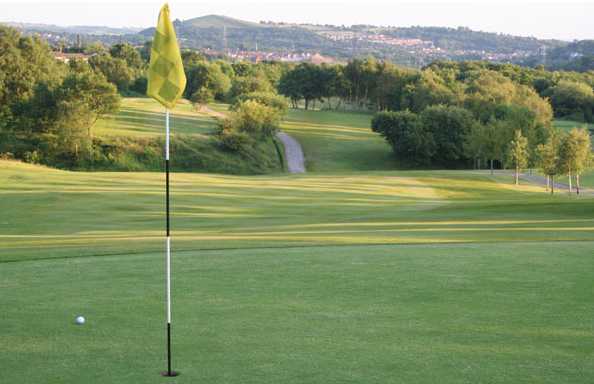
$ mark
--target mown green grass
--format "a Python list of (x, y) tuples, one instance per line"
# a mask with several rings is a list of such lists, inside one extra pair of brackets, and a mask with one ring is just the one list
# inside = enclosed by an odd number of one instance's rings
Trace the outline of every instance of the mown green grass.
[[(58, 383), (399, 383), (591, 383), (594, 379), (594, 318), (592, 274), (594, 267), (594, 198), (588, 196), (548, 195), (541, 186), (511, 186), (511, 178), (478, 171), (385, 171), (382, 155), (389, 159), (389, 147), (366, 127), (367, 115), (293, 111), (284, 126), (303, 143), (312, 169), (323, 171), (303, 175), (233, 176), (192, 173), (172, 174), (173, 298), (173, 334), (174, 368), (182, 372), (177, 379), (164, 379), (157, 374), (165, 368), (164, 333), (164, 175), (147, 172), (71, 172), (0, 160), (0, 365), (5, 382)], [(72, 323), (76, 314), (86, 315), (87, 325), (77, 326)]]
[(389, 170), (397, 168), (390, 146), (378, 135), (370, 130), (372, 114), (349, 112), (319, 111), (290, 110), (281, 127), (284, 131), (293, 136), (302, 144), (308, 170), (313, 171), (336, 172), (344, 172), (378, 170)]
[[(539, 186), (512, 186), (508, 177), (490, 178), (487, 172), (445, 171), (410, 171), (406, 172), (381, 172), (334, 175), (264, 176), (248, 177), (182, 173), (172, 174), (173, 212), (173, 228), (178, 249), (230, 248), (332, 244), (418, 243), (567, 240), (594, 240), (594, 200), (585, 196), (579, 199), (561, 194), (551, 197)], [(155, 251), (162, 247), (163, 208), (163, 175), (158, 173), (69, 172), (3, 161), (0, 176), (1, 211), (0, 260)]]
[[(164, 134), (165, 116), (165, 109), (152, 98), (123, 98), (121, 107), (119, 112), (105, 117), (97, 121), (93, 129), (94, 134), (100, 136), (152, 136)], [(170, 114), (170, 126), (173, 134), (177, 133), (195, 135), (203, 135), (212, 132), (216, 125), (216, 120), (209, 116), (199, 112), (186, 100), (181, 100)]]
[[(540, 243), (342, 247), (174, 252), (173, 362), (182, 375), (175, 379), (163, 379), (158, 373), (165, 368), (163, 286), (163, 262), (162, 253), (22, 262), (0, 264), (1, 305), (0, 361), (5, 382), (37, 383), (296, 383), (589, 383), (594, 379), (592, 308), (592, 242)], [(88, 321), (84, 326), (73, 325), (74, 316), (83, 313)]]

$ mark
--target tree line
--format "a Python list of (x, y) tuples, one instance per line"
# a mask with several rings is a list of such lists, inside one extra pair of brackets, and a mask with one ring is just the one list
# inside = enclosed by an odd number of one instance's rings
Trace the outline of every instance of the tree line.
[(86, 63), (79, 61), (71, 61), (68, 65), (56, 61), (48, 45), (37, 37), (25, 37), (15, 30), (7, 27), (0, 27), (0, 152), (7, 156), (40, 163), (70, 165), (91, 161), (94, 155), (92, 128), (96, 120), (102, 115), (116, 111), (121, 100), (116, 88), (103, 74), (94, 70)]
[(345, 65), (340, 64), (317, 66), (306, 62), (292, 67), (280, 78), (278, 91), (291, 99), (294, 107), (302, 100), (306, 109), (317, 101), (323, 103), (323, 108), (338, 109), (346, 106), (377, 111), (388, 110), (394, 111), (408, 109), (414, 112), (418, 112), (427, 106), (437, 102), (448, 105), (460, 104), (464, 100), (467, 89), (464, 84), (486, 72), (500, 75), (505, 81), (525, 86), (550, 102), (555, 117), (586, 122), (594, 122), (594, 73), (590, 72), (583, 73), (560, 71), (546, 71), (543, 67), (531, 68), (508, 64), (496, 64), (484, 62), (436, 62), (420, 70), (411, 69), (398, 66), (386, 61), (379, 61), (373, 58), (353, 59)]

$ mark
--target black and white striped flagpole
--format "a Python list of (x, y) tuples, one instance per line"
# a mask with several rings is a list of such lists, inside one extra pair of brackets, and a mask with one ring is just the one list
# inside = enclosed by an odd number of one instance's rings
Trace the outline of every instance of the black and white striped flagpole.
[(169, 113), (169, 109), (166, 109), (166, 128), (165, 151), (165, 163), (166, 185), (166, 266), (166, 301), (167, 323), (167, 371), (162, 373), (165, 376), (177, 376), (178, 372), (172, 370), (171, 357), (171, 250), (170, 227), (170, 167), (169, 160), (170, 156), (169, 152), (170, 136)]

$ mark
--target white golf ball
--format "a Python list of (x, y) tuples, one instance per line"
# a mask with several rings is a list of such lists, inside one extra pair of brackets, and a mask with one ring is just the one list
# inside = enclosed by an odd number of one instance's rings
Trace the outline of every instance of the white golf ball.
[(85, 323), (85, 318), (82, 316), (77, 316), (75, 320), (76, 324), (81, 325)]

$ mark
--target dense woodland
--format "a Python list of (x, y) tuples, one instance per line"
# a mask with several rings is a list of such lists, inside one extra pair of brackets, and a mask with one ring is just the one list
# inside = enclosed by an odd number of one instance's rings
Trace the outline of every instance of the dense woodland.
[[(198, 159), (201, 153), (218, 153), (209, 162), (221, 162), (225, 152), (236, 154), (235, 161), (270, 163), (270, 159), (261, 156), (261, 143), (271, 142), (282, 118), (288, 108), (351, 110), (376, 113), (371, 128), (386, 138), (403, 166), (444, 167), (543, 167), (544, 146), (554, 147), (555, 172), (548, 166), (547, 174), (563, 174), (582, 171), (588, 159), (582, 159), (579, 165), (560, 160), (568, 137), (582, 145), (589, 145), (589, 136), (578, 130), (570, 134), (556, 133), (551, 124), (553, 117), (585, 122), (594, 122), (594, 72), (547, 71), (543, 67), (533, 68), (482, 62), (435, 62), (419, 71), (372, 58), (354, 59), (345, 64), (330, 65), (231, 62), (209, 59), (197, 52), (188, 50), (181, 53), (188, 81), (184, 96), (199, 107), (215, 100), (231, 104), (230, 118), (221, 122), (208, 143), (180, 137), (180, 152), (187, 151), (184, 169), (205, 169), (206, 159)], [(146, 88), (146, 69), (149, 57), (150, 42), (137, 49), (129, 44), (116, 44), (108, 47), (98, 43), (87, 46), (85, 50), (94, 55), (86, 62), (72, 61), (67, 65), (55, 61), (47, 44), (37, 38), (23, 37), (13, 29), (0, 27), (0, 136), (0, 152), (23, 160), (67, 167), (98, 168), (118, 167), (125, 152), (132, 152), (138, 161), (159, 164), (160, 140), (139, 143), (139, 139), (129, 138), (107, 143), (101, 138), (93, 137), (92, 127), (98, 117), (117, 111), (120, 95), (144, 95)], [(227, 165), (218, 171), (232, 172), (233, 165)], [(269, 164), (260, 168), (261, 173), (271, 168)]]

